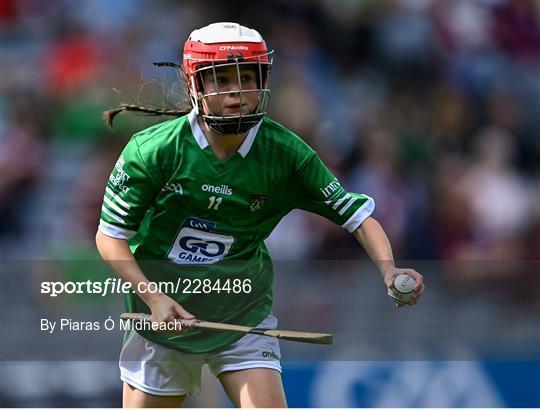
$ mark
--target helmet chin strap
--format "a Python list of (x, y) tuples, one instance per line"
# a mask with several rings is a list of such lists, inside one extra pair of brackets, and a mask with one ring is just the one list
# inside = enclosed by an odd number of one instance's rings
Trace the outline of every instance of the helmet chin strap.
[(242, 117), (238, 116), (225, 117), (219, 116), (213, 116), (202, 114), (203, 119), (209, 128), (218, 134), (227, 135), (236, 135), (246, 133), (252, 128), (264, 117), (265, 113), (259, 113), (257, 114), (253, 113), (244, 115)]

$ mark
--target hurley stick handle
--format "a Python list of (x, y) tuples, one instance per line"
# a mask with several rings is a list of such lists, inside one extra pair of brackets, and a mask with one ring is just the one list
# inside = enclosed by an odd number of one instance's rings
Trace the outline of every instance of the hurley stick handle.
[[(236, 332), (247, 334), (256, 334), (286, 340), (306, 343), (321, 344), (331, 345), (333, 337), (332, 334), (295, 331), (272, 329), (268, 329), (221, 323), (201, 321), (194, 319), (176, 319), (180, 323), (182, 328), (196, 329), (195, 328), (217, 331)], [(152, 322), (151, 315), (142, 313), (122, 313), (120, 317), (125, 320)]]

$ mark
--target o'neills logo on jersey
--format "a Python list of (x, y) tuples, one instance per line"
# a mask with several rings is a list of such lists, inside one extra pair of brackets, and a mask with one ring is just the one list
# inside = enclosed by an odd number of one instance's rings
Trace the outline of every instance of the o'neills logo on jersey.
[(218, 194), (228, 195), (232, 195), (232, 189), (227, 185), (216, 186), (208, 184), (203, 184), (201, 187), (202, 190), (206, 192), (210, 192)]

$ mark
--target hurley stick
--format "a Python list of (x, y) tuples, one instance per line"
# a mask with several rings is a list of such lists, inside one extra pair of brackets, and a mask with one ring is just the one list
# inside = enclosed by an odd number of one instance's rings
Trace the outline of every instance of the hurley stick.
[[(272, 337), (285, 340), (308, 343), (332, 345), (332, 334), (295, 331), (272, 329), (267, 329), (229, 324), (212, 322), (201, 321), (196, 319), (178, 319), (175, 321), (180, 322), (182, 328), (197, 329), (201, 329), (217, 331), (236, 332), (248, 334), (255, 334)], [(120, 317), (123, 320), (133, 321), (152, 322), (151, 315), (142, 313), (122, 313)]]

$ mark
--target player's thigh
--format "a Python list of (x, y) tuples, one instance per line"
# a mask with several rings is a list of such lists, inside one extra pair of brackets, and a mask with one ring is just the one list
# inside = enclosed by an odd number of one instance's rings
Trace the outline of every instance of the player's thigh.
[(237, 407), (267, 407), (282, 408), (287, 406), (280, 372), (274, 369), (264, 368), (253, 368), (242, 370), (222, 372), (218, 377), (223, 386), (225, 391), (233, 403)]
[(147, 394), (124, 382), (123, 389), (123, 408), (167, 408), (182, 407), (184, 401), (186, 396), (185, 395), (179, 396), (160, 396)]

